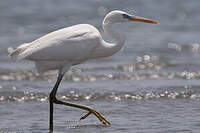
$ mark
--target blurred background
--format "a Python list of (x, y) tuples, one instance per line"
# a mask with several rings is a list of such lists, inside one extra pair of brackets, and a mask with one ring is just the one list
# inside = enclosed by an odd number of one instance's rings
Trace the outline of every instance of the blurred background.
[(13, 61), (7, 56), (9, 51), (15, 48), (20, 44), (30, 42), (46, 34), (58, 29), (82, 23), (87, 23), (93, 25), (99, 29), (103, 37), (102, 22), (105, 14), (112, 10), (122, 10), (134, 15), (150, 18), (159, 21), (160, 25), (154, 25), (142, 23), (129, 23), (116, 25), (115, 29), (127, 35), (126, 43), (123, 49), (112, 57), (90, 61), (82, 65), (73, 67), (65, 77), (63, 83), (61, 84), (58, 97), (61, 99), (88, 105), (94, 107), (101, 112), (114, 124), (110, 127), (104, 127), (92, 116), (85, 120), (79, 123), (79, 118), (83, 112), (76, 109), (58, 106), (55, 117), (55, 128), (56, 132), (120, 132), (169, 132), (194, 133), (200, 131), (200, 102), (200, 85), (199, 81), (200, 75), (200, 19), (199, 15), (200, 9), (200, 1), (196, 0), (169, 0), (165, 1), (157, 0), (69, 0), (1, 0), (0, 3), (0, 104), (0, 131), (19, 131), (44, 132), (48, 132), (48, 95), (55, 82), (57, 75), (55, 71), (49, 71), (43, 75), (39, 75), (34, 68), (34, 63), (29, 61)]

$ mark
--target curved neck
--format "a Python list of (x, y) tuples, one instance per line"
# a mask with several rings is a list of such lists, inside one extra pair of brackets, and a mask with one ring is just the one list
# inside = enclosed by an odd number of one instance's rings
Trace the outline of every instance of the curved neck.
[(121, 49), (125, 42), (125, 36), (114, 31), (113, 32), (112, 26), (114, 23), (113, 24), (110, 20), (110, 22), (106, 22), (106, 18), (103, 22), (103, 28), (105, 35), (106, 35), (112, 39), (114, 39), (112, 40), (116, 43), (112, 43), (106, 42), (104, 40), (103, 45), (105, 46), (109, 53), (108, 53), (109, 55), (108, 56), (113, 54), (117, 52)]

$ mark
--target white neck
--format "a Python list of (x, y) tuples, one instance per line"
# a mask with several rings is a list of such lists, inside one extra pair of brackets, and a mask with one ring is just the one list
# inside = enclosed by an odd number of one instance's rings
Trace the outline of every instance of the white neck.
[(106, 56), (110, 56), (117, 52), (121, 49), (125, 42), (125, 36), (114, 31), (113, 32), (112, 25), (115, 23), (110, 22), (106, 22), (106, 18), (103, 22), (103, 28), (105, 35), (109, 36), (115, 43), (111, 43), (103, 41), (103, 43), (101, 44), (103, 44), (105, 48), (105, 53), (108, 55)]

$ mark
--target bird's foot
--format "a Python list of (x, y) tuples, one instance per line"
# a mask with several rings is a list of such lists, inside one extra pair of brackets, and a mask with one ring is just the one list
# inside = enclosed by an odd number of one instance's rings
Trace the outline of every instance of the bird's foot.
[(93, 109), (91, 109), (87, 114), (80, 118), (80, 120), (82, 120), (86, 118), (91, 114), (93, 113), (103, 124), (107, 125), (111, 125), (111, 123), (103, 117), (100, 113)]
[(87, 114), (80, 118), (80, 120), (82, 120), (88, 117), (91, 113), (92, 112), (88, 112)]

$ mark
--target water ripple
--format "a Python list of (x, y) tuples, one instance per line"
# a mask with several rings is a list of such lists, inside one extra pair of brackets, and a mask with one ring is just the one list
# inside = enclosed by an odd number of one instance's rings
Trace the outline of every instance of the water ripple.
[[(136, 73), (116, 73), (100, 74), (88, 73), (90, 74), (78, 73), (66, 74), (63, 80), (76, 82), (81, 81), (89, 81), (106, 80), (134, 80), (153, 79), (170, 79), (179, 78), (188, 80), (189, 79), (200, 79), (200, 72), (192, 72), (184, 71), (182, 72), (156, 72)], [(33, 81), (38, 80), (42, 80), (51, 82), (56, 80), (57, 74), (55, 71), (51, 71), (51, 72), (44, 74), (46, 75), (41, 76), (34, 71), (28, 70), (24, 70), (22, 71), (12, 72), (0, 75), (0, 81), (17, 81), (28, 80)]]
[[(198, 92), (186, 90), (184, 91), (179, 92), (173, 91), (168, 91), (156, 92), (152, 91), (148, 92), (112, 92), (100, 93), (98, 92), (84, 93), (72, 91), (67, 92), (60, 94), (57, 95), (58, 99), (60, 99), (64, 101), (103, 101), (124, 101), (131, 100), (129, 101), (141, 100), (160, 99), (187, 99), (200, 100), (200, 93)], [(18, 91), (20, 92), (1, 92), (0, 97), (0, 102), (11, 102), (15, 101), (20, 102), (47, 102), (48, 100), (48, 94), (44, 93), (23, 92)]]

